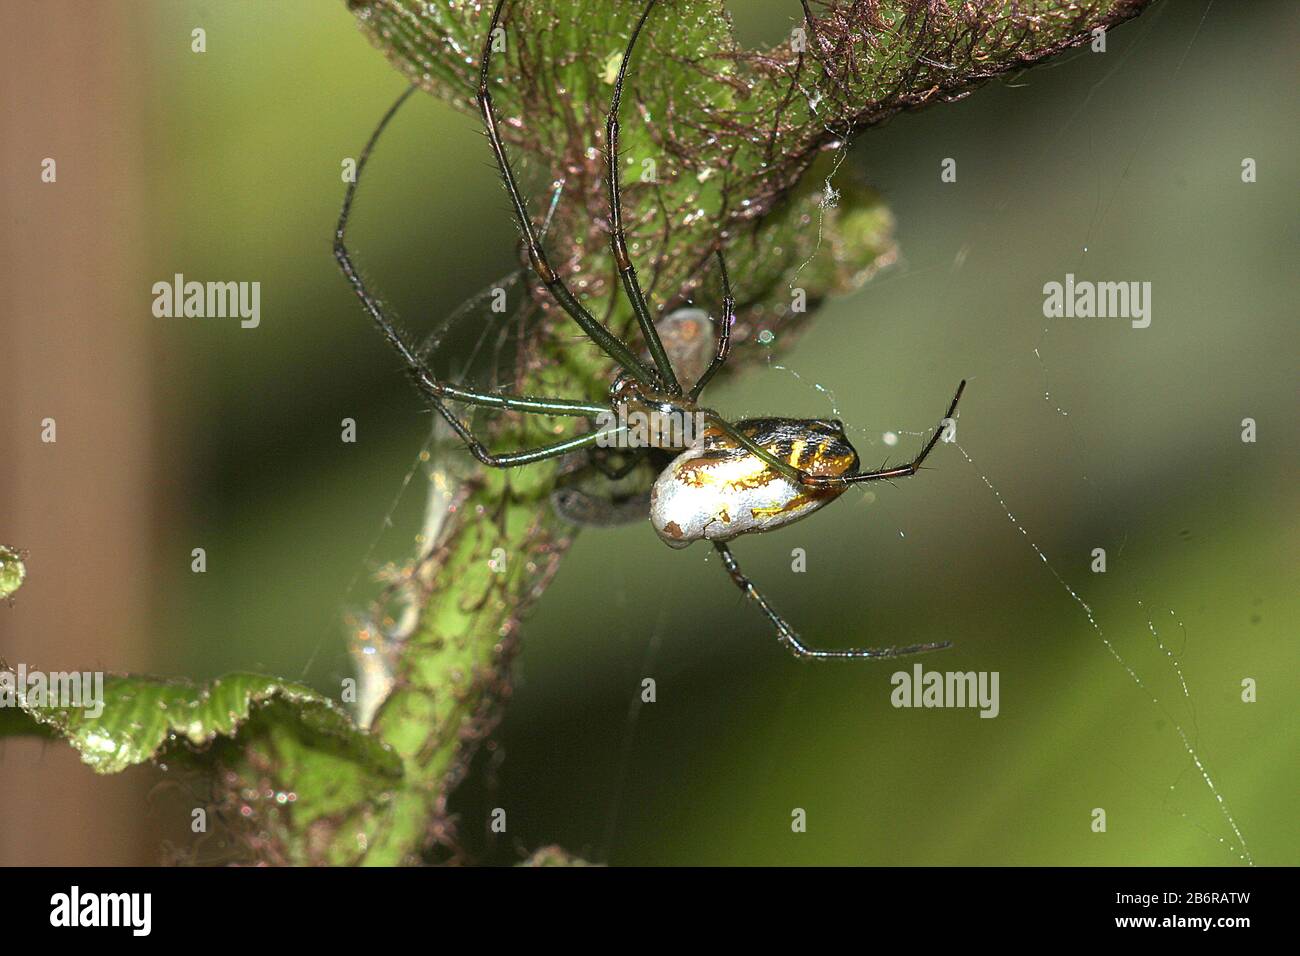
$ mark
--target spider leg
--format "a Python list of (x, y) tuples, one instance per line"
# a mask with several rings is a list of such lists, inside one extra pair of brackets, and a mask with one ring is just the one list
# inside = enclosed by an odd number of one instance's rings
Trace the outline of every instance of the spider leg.
[(657, 0), (650, 0), (631, 34), (615, 81), (606, 130), (607, 184), (609, 195), (611, 223), (611, 247), (627, 296), (647, 344), (650, 355), (669, 392), (674, 395), (680, 395), (682, 391), (657, 331), (628, 253), (622, 217), (619, 165), (619, 110), (625, 76), (637, 39)]
[(527, 210), (526, 203), (509, 162), (501, 136), (490, 90), (489, 78), (493, 40), (506, 0), (498, 0), (485, 36), (477, 98), (493, 153), (514, 209), (517, 222), (525, 238), (531, 267), (559, 305), (571, 316), (596, 345), (643, 384), (652, 388), (658, 385), (657, 376), (634, 355), (628, 346), (601, 324), (576, 298), (550, 264), (537, 236)]
[(810, 647), (804, 643), (793, 629), (773, 608), (766, 598), (742, 571), (727, 545), (721, 542), (713, 542), (732, 581), (748, 597), (755, 601), (776, 631), (779, 640), (796, 658), (813, 660), (856, 659), (887, 659), (947, 648), (951, 642), (926, 643), (897, 647), (871, 648), (819, 649)]
[(806, 486), (821, 487), (840, 487), (875, 480), (890, 479), (915, 475), (938, 441), (944, 430), (944, 423), (952, 418), (967, 382), (962, 379), (943, 418), (938, 426), (918, 455), (909, 464), (868, 472), (864, 472), (843, 476), (819, 476), (802, 473), (799, 480)]
[(593, 445), (604, 435), (611, 435), (623, 428), (604, 432), (592, 432), (551, 444), (511, 453), (492, 454), (444, 404), (435, 401), (434, 406), (467, 446), (470, 451), (479, 462), (489, 467), (502, 468), (515, 467), (565, 455), (573, 451)]
[(701, 407), (698, 411), (702, 416), (739, 445), (760, 459), (789, 480), (796, 483), (804, 483), (805, 472), (778, 457), (744, 434), (734, 425), (725, 419), (714, 410)]
[(732, 292), (725, 260), (722, 252), (719, 248), (716, 253), (720, 267), (724, 295), (722, 323), (718, 331), (717, 348), (712, 360), (689, 393), (689, 400), (695, 401), (714, 375), (725, 363), (729, 355), (731, 340), (731, 328), (735, 318), (735, 301)]
[(944, 418), (918, 456), (910, 464), (877, 471), (838, 476), (815, 475), (781, 460), (742, 432), (711, 409), (699, 409), (700, 413), (733, 440), (791, 481), (807, 487), (821, 488), (842, 487), (866, 481), (907, 477), (915, 474), (931, 451), (942, 433), (943, 422), (950, 419), (964, 390), (966, 382), (962, 380)]
[(355, 195), (366, 163), (385, 127), (415, 89), (410, 86), (389, 109), (359, 155), (354, 178), (348, 185), (335, 234), (334, 253), (346, 278), (378, 329), (402, 359), (417, 385), (435, 408), (466, 443), (478, 461), (493, 467), (509, 467), (553, 457), (595, 443), (602, 433), (597, 431), (551, 445), (504, 455), (492, 455), (443, 402), (447, 400), (532, 414), (571, 416), (591, 418), (610, 411), (606, 406), (582, 401), (489, 393), (469, 390), (437, 380), (383, 309), (378, 299), (370, 293), (356, 268), (346, 244), (346, 229)]

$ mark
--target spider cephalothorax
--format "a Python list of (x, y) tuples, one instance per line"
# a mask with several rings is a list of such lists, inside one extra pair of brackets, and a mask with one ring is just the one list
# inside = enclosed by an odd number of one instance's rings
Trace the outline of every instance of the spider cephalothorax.
[[(335, 237), (335, 257), (370, 317), (407, 366), (418, 388), (482, 464), (497, 468), (515, 467), (591, 449), (594, 463), (613, 479), (626, 474), (648, 455), (652, 460), (676, 453), (655, 481), (650, 496), (650, 518), (661, 539), (676, 549), (702, 539), (712, 542), (733, 582), (760, 607), (792, 654), (807, 659), (854, 659), (892, 657), (941, 648), (946, 644), (828, 650), (809, 648), (740, 569), (726, 542), (743, 534), (776, 529), (807, 516), (839, 497), (852, 484), (914, 475), (939, 440), (938, 428), (911, 463), (865, 472), (839, 421), (763, 418), (732, 422), (698, 403), (701, 393), (728, 358), (736, 306), (721, 248), (717, 254), (723, 294), (714, 350), (697, 374), (683, 382), (666, 348), (629, 256), (622, 219), (619, 170), (619, 107), (628, 67), (638, 37), (656, 2), (651, 0), (633, 30), (616, 77), (606, 125), (606, 178), (612, 257), (646, 346), (642, 355), (600, 323), (580, 301), (549, 262), (506, 153), (491, 95), (492, 42), (507, 0), (498, 0), (485, 36), (477, 97), (491, 148), (524, 238), (530, 267), (557, 305), (622, 369), (610, 386), (607, 405), (571, 399), (502, 394), (470, 389), (439, 380), (387, 316), (358, 273), (345, 242), (345, 230), (360, 175), (380, 134), (414, 86), (389, 109), (358, 159), (355, 178), (348, 186)], [(537, 448), (502, 454), (490, 452), (449, 406), (448, 401), (529, 414), (586, 418), (593, 426), (571, 437)], [(613, 445), (626, 461), (611, 467), (598, 453)], [(961, 382), (942, 421), (950, 422), (965, 385)]]

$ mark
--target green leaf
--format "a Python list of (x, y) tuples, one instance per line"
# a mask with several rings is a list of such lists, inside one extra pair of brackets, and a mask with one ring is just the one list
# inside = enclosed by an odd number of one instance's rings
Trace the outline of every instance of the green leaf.
[[(37, 697), (31, 686), (17, 687), (18, 709), (27, 722), (15, 719), (12, 712), (0, 726), (5, 734), (43, 730), (68, 742), (96, 772), (107, 774), (174, 754), (201, 760), (217, 738), (236, 738), (246, 726), (269, 738), (284, 737), (286, 729), (301, 733), (341, 755), (379, 776), (400, 777), (400, 762), (390, 750), (354, 725), (344, 710), (306, 686), (259, 675), (235, 673), (200, 686), (190, 681), (110, 675), (103, 679), (102, 712), (94, 717), (95, 708), (53, 708)], [(19, 676), (11, 670), (6, 672), (14, 687)], [(261, 711), (266, 709), (274, 718), (267, 721)]]
[[(855, 242), (853, 212), (863, 193), (850, 164), (837, 165), (833, 183), (842, 208), (818, 202), (830, 169), (812, 175), (816, 162), (845, 139), (904, 111), (959, 98), (981, 83), (1091, 39), (1092, 32), (1136, 15), (1150, 0), (1037, 0), (937, 4), (914, 0), (812, 0), (813, 26), (808, 27), (798, 0), (790, 0), (791, 35), (768, 49), (747, 49), (738, 44), (724, 0), (661, 0), (649, 16), (630, 64), (620, 115), (620, 152), (624, 215), (632, 257), (653, 304), (669, 311), (689, 296), (715, 306), (719, 296), (710, 257), (715, 245), (726, 249), (739, 309), (732, 342), (785, 340), (814, 310), (790, 306), (796, 287), (812, 302), (850, 290), (893, 257), (892, 235), (873, 230), (873, 243)], [(623, 333), (630, 332), (631, 311), (620, 300), (609, 253), (607, 193), (604, 186), (605, 123), (617, 68), (646, 0), (512, 0), (504, 6), (489, 82), (514, 166), (539, 172), (535, 192), (549, 192), (550, 177), (565, 177), (564, 199), (547, 241), (554, 261), (595, 314)], [(350, 0), (362, 28), (412, 83), (473, 112), (483, 40), (494, 3), (441, 0)], [(728, 368), (741, 367), (763, 350), (738, 348)], [(535, 345), (543, 355), (556, 347), (552, 337)], [(801, 268), (811, 257), (820, 268)], [(790, 200), (802, 188), (804, 202)]]
[[(724, 248), (738, 305), (731, 369), (762, 358), (763, 350), (740, 347), (768, 331), (783, 343), (810, 313), (802, 304), (850, 290), (894, 254), (892, 220), (876, 195), (863, 187), (846, 166), (835, 174), (841, 204), (823, 203), (822, 176), (799, 182), (831, 139), (824, 118), (809, 111), (821, 75), (802, 57), (783, 73), (736, 44), (729, 15), (720, 0), (660, 3), (640, 36), (627, 79), (621, 115), (620, 153), (624, 216), (630, 252), (653, 307), (667, 312), (690, 299), (715, 310), (722, 296), (712, 250)], [(523, 173), (535, 214), (553, 176), (564, 175), (565, 189), (546, 242), (551, 259), (590, 310), (630, 341), (639, 341), (619, 287), (609, 245), (603, 134), (617, 69), (643, 2), (591, 3), (586, 0), (517, 0), (507, 6), (502, 23), (504, 48), (492, 61), (492, 94), (514, 166)], [(472, 107), (489, 4), (380, 0), (352, 5), (368, 34), (416, 84), (464, 109)], [(531, 346), (542, 357), (565, 362), (584, 386), (609, 380), (610, 362), (592, 350), (573, 350), (569, 320), (554, 309)], [(855, 232), (846, 221), (863, 208), (873, 216), (872, 228)]]

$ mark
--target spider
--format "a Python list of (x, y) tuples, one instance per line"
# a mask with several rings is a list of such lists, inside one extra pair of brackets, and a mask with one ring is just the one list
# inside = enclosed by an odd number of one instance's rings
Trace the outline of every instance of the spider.
[(721, 245), (715, 250), (722, 286), (722, 317), (711, 359), (694, 384), (686, 387), (677, 379), (629, 256), (622, 219), (619, 167), (619, 110), (625, 77), (637, 40), (657, 1), (649, 2), (631, 34), (615, 81), (607, 119), (605, 153), (611, 248), (623, 287), (645, 342), (647, 361), (593, 317), (551, 265), (533, 224), (502, 139), (491, 93), (492, 40), (508, 0), (497, 0), (484, 40), (477, 97), (487, 137), (526, 247), (530, 267), (557, 304), (621, 370), (610, 385), (607, 404), (475, 390), (438, 379), (385, 312), (356, 269), (345, 241), (345, 230), (362, 171), (383, 130), (415, 87), (408, 88), (384, 115), (359, 156), (354, 177), (348, 185), (335, 234), (334, 253), (344, 275), (377, 328), (405, 364), (418, 389), (483, 466), (509, 469), (563, 456), (626, 436), (627, 424), (602, 427), (551, 444), (508, 453), (491, 452), (446, 402), (538, 415), (626, 421), (634, 414), (663, 421), (703, 421), (703, 433), (687, 445), (677, 428), (651, 430), (648, 450), (675, 455), (654, 481), (650, 497), (649, 519), (663, 542), (676, 549), (704, 539), (712, 543), (733, 583), (764, 613), (783, 645), (799, 659), (822, 660), (893, 658), (948, 647), (948, 642), (874, 648), (821, 649), (808, 646), (743, 572), (726, 542), (745, 533), (770, 531), (800, 520), (835, 500), (852, 485), (915, 475), (935, 446), (945, 423), (951, 420), (966, 383), (962, 380), (939, 426), (910, 463), (871, 471), (859, 471), (859, 459), (840, 421), (760, 418), (732, 422), (699, 403), (701, 393), (728, 359), (736, 306)]

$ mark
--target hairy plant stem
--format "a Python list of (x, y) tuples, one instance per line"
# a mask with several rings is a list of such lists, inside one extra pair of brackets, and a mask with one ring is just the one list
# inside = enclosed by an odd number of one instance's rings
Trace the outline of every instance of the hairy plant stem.
[[(461, 779), (477, 746), (491, 730), (510, 691), (509, 666), (518, 649), (521, 617), (551, 581), (574, 530), (555, 516), (547, 501), (555, 466), (540, 463), (524, 483), (509, 475), (475, 477), (463, 488), (431, 554), (416, 569), (412, 585), (423, 597), (417, 625), (400, 648), (392, 689), (376, 715), (372, 731), (398, 752), (406, 771), (399, 805), (393, 806), (395, 826), (378, 833), (365, 859), (370, 863), (414, 862), (417, 852), (440, 844), (456, 850), (458, 843), (445, 814), (447, 797)], [(420, 828), (401, 825), (420, 820)]]

